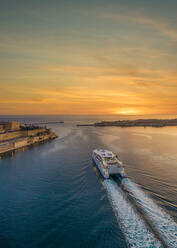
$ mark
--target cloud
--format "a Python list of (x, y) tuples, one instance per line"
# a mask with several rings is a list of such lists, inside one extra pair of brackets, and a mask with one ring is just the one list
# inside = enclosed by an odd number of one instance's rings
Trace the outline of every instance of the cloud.
[(131, 23), (138, 24), (149, 27), (153, 29), (157, 30), (166, 35), (174, 40), (177, 40), (177, 26), (176, 28), (172, 28), (172, 26), (167, 22), (163, 20), (159, 20), (154, 18), (145, 17), (140, 11), (136, 10), (136, 11), (127, 12), (123, 11), (123, 13), (116, 13), (109, 11), (107, 13), (107, 11), (100, 13), (97, 14), (98, 17), (106, 19), (110, 19), (116, 21), (128, 22)]
[[(31, 114), (36, 113), (67, 114), (106, 114), (122, 112), (133, 113), (131, 112), (144, 113), (167, 112), (167, 109), (174, 112), (177, 104), (177, 92), (175, 89), (177, 86), (176, 71), (166, 70), (149, 69), (144, 67), (140, 67), (122, 66), (114, 64), (114, 66), (105, 63), (104, 66), (100, 66), (62, 65), (49, 65), (45, 67), (40, 67), (41, 74), (47, 75), (49, 81), (51, 77), (56, 78), (56, 82), (54, 85), (44, 84), (41, 81), (41, 86), (37, 83), (32, 85), (30, 84), (14, 84), (1, 86), (0, 95), (0, 109), (6, 108), (11, 110), (15, 108), (21, 113), (22, 110)], [(76, 83), (70, 82), (64, 84), (60, 84), (61, 79), (67, 76), (67, 80), (75, 78)]]
[[(119, 82), (122, 80), (122, 84), (135, 85), (145, 87), (155, 87), (159, 88), (168, 87), (177, 87), (177, 71), (173, 71), (143, 68), (139, 68), (128, 66), (123, 66), (115, 65), (111, 67), (110, 65), (106, 66), (101, 67), (85, 66), (49, 66), (41, 69), (51, 72), (62, 74), (73, 75), (71, 76), (81, 77), (81, 79), (87, 81), (91, 80), (95, 82), (95, 84), (99, 82), (104, 82), (109, 84)], [(119, 86), (121, 85), (117, 84), (119, 88)]]
[(154, 20), (154, 19), (138, 17), (135, 17), (131, 19), (136, 23), (143, 24), (141, 25), (146, 25), (155, 29), (165, 34), (175, 40), (177, 40), (177, 31), (176, 29), (172, 29), (169, 25), (170, 24), (165, 23), (162, 21)]
[(170, 111), (175, 113), (176, 109), (177, 103), (175, 95), (177, 93), (163, 92), (162, 91), (159, 95), (159, 91), (141, 91), (141, 92), (129, 90), (120, 89), (115, 91), (112, 88), (108, 89), (96, 87), (91, 87), (87, 86), (75, 86), (43, 89), (41, 88), (32, 89), (27, 97), (22, 97), (19, 99), (14, 95), (9, 99), (2, 99), (1, 97), (0, 104), (1, 114), (3, 113), (3, 109), (7, 110), (9, 115), (12, 110), (17, 114), (25, 113), (32, 114), (38, 114), (36, 113), (45, 114), (108, 114), (125, 111), (128, 113), (136, 112), (141, 114), (150, 113), (164, 113)]

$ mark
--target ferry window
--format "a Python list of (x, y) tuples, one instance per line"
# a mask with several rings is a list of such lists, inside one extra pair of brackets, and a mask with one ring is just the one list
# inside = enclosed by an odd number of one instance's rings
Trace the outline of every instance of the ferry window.
[(97, 155), (96, 157), (100, 162), (101, 160), (101, 159), (99, 155)]

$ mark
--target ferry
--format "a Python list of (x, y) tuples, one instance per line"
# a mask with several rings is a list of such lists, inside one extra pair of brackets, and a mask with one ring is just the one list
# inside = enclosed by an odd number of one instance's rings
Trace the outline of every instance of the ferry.
[(116, 155), (111, 151), (106, 150), (102, 149), (95, 149), (92, 154), (92, 158), (99, 170), (102, 175), (105, 179), (107, 179), (111, 176), (109, 175), (118, 175), (122, 177), (126, 177), (125, 171), (124, 170), (122, 161), (120, 161), (117, 155)]

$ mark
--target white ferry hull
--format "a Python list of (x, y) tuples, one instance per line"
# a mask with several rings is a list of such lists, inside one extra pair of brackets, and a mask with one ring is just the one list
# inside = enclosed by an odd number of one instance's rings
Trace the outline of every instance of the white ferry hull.
[[(123, 166), (122, 167), (122, 162), (117, 159), (115, 164), (115, 160), (114, 163), (105, 164), (105, 160), (104, 163), (100, 158), (101, 158), (100, 154), (102, 153), (102, 155), (107, 155), (103, 153), (105, 152), (109, 152), (105, 150), (101, 150), (102, 149), (98, 150), (94, 150), (92, 156), (92, 158), (94, 162), (99, 170), (102, 176), (106, 179), (107, 179), (111, 176), (109, 175), (120, 175), (122, 177), (126, 177)], [(113, 156), (115, 156), (114, 153)], [(99, 157), (99, 160), (98, 158)]]

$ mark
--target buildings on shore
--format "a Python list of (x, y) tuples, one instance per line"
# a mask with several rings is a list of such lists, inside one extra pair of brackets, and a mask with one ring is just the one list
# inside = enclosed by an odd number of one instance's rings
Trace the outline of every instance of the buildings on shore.
[(0, 122), (0, 156), (4, 155), (4, 154), (15, 150), (24, 147), (32, 145), (36, 143), (40, 143), (49, 140), (55, 139), (58, 136), (52, 131), (53, 130), (46, 127), (30, 125), (21, 125), (20, 122)]
[(0, 124), (0, 132), (11, 131), (20, 130), (20, 122), (16, 121), (11, 121), (13, 122), (7, 121), (8, 122), (1, 121)]

